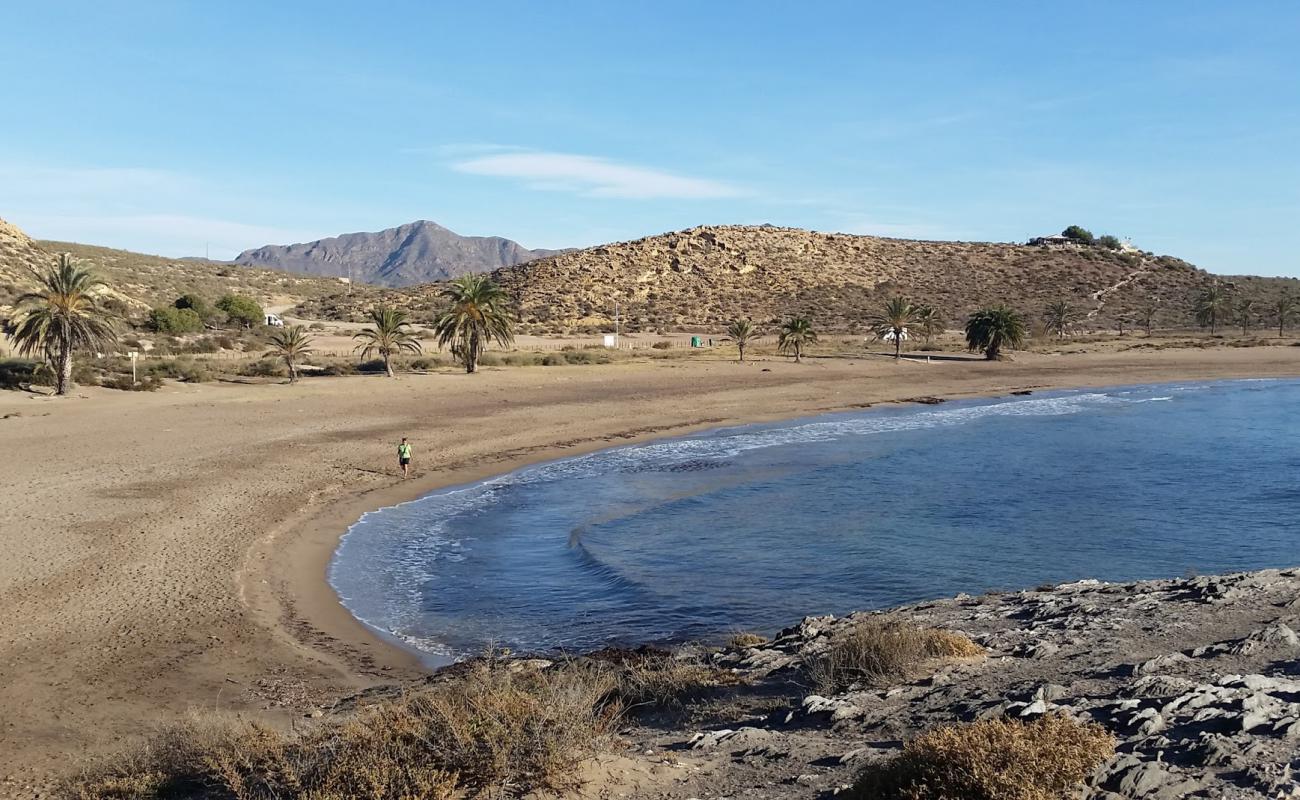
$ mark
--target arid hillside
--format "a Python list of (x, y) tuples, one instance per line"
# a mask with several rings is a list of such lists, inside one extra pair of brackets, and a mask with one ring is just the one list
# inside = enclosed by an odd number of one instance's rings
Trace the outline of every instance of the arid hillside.
[[(17, 227), (0, 219), (0, 317), (11, 308), (16, 297), (33, 286), (34, 271), (52, 265), (58, 253), (70, 253), (76, 262), (91, 267), (104, 281), (127, 313), (133, 314), (158, 305), (170, 304), (181, 294), (194, 293), (213, 299), (227, 293), (247, 294), (265, 305), (292, 305), (311, 298), (348, 289), (336, 279), (301, 275), (273, 270), (244, 267), (199, 259), (180, 260), (82, 244), (33, 240)], [(356, 287), (351, 290), (359, 294), (367, 291), (367, 287)]]
[[(823, 329), (855, 330), (891, 295), (900, 294), (939, 307), (950, 320), (958, 320), (977, 307), (1003, 303), (1037, 318), (1046, 304), (1063, 298), (1077, 311), (1080, 327), (1112, 327), (1119, 318), (1132, 327), (1152, 304), (1157, 325), (1190, 326), (1195, 293), (1213, 277), (1178, 258), (1092, 247), (913, 241), (762, 226), (707, 226), (561, 254), (494, 271), (493, 275), (515, 298), (521, 320), (528, 330), (573, 330), (610, 327), (617, 307), (625, 330), (717, 329), (739, 316), (767, 325), (791, 314), (810, 314)], [(319, 297), (301, 310), (308, 316), (356, 320), (368, 302), (391, 302), (420, 313), (438, 307), (438, 283), (360, 297)], [(1300, 281), (1278, 279), (1225, 277), (1241, 294), (1255, 297), (1262, 323), (1267, 324), (1266, 305), (1287, 285), (1300, 295)]]

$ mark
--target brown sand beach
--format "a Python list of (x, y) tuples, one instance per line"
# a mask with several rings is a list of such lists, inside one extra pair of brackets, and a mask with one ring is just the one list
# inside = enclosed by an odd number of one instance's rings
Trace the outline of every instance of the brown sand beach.
[[(170, 384), (155, 394), (86, 389), (64, 400), (17, 392), (0, 393), (0, 742), (0, 796), (23, 796), (48, 777), (123, 745), (192, 709), (226, 709), (287, 721), (356, 689), (420, 672), (415, 658), (373, 637), (342, 610), (323, 575), (338, 538), (361, 513), (442, 487), (499, 473), (529, 462), (713, 426), (850, 409), (926, 396), (951, 398), (1055, 387), (1096, 386), (1194, 379), (1300, 376), (1300, 347), (1254, 347), (1087, 353), (1068, 355), (1018, 354), (1015, 361), (951, 360), (926, 364), (877, 358), (814, 359), (803, 365), (775, 359), (743, 365), (711, 357), (590, 367), (517, 368), (458, 374), (310, 379), (298, 385)], [(402, 483), (396, 467), (395, 446), (402, 435), (416, 446), (413, 478)]]

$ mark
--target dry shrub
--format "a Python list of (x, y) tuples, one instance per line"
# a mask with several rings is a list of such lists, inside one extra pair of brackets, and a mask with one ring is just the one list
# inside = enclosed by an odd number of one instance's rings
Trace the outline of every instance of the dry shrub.
[(728, 641), (728, 647), (735, 649), (754, 647), (764, 644), (768, 641), (766, 637), (752, 632), (738, 632), (731, 637)]
[(856, 624), (833, 640), (827, 650), (810, 664), (809, 673), (818, 690), (827, 693), (841, 692), (858, 683), (873, 683), (905, 677), (930, 659), (978, 657), (986, 653), (982, 648), (960, 633), (939, 629), (926, 628), (895, 620), (866, 620)]
[(634, 649), (610, 648), (589, 654), (580, 661), (612, 676), (614, 685), (607, 699), (609, 704), (628, 711), (669, 710), (681, 709), (689, 701), (699, 699), (717, 691), (743, 684), (743, 678), (733, 671), (716, 667), (704, 660), (700, 652), (688, 649), (676, 654), (659, 648), (642, 646)]
[(1080, 723), (1065, 715), (1049, 714), (1030, 722), (1003, 719), (945, 726), (928, 731), (907, 743), (899, 755), (863, 769), (848, 798), (894, 798), (905, 800), (1055, 800), (1069, 796), (1072, 789), (1115, 752), (1115, 740), (1104, 728), (1094, 723)]
[(301, 732), (288, 734), (252, 722), (200, 721), (162, 733), (138, 751), (70, 785), (67, 795), (80, 800), (178, 800), (185, 797), (207, 800), (311, 800), (441, 798), (491, 791), (511, 797), (536, 790), (559, 792), (576, 787), (578, 766), (603, 745), (618, 708), (610, 703), (617, 685), (610, 669), (564, 665), (548, 670), (516, 670), (507, 663), (488, 660), (428, 689), (397, 700), (366, 708), (344, 721), (322, 723)]

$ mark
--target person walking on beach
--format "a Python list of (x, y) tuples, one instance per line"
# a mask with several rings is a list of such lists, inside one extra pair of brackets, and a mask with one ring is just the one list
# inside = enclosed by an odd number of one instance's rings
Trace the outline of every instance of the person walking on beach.
[(412, 454), (412, 448), (404, 436), (397, 448), (399, 461), (399, 465), (402, 471), (404, 480), (409, 478), (410, 465)]

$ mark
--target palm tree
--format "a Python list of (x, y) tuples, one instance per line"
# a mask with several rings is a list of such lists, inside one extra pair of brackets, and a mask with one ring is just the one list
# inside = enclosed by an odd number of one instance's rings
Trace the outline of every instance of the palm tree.
[(885, 341), (892, 340), (895, 345), (895, 360), (901, 358), (901, 343), (907, 334), (907, 329), (916, 319), (920, 309), (901, 296), (896, 296), (886, 302), (882, 313), (871, 318), (869, 324), (877, 339)]
[(1238, 316), (1238, 321), (1242, 328), (1242, 334), (1246, 336), (1253, 318), (1255, 303), (1254, 299), (1243, 297), (1238, 302), (1235, 309)]
[(270, 337), (271, 349), (265, 354), (282, 357), (289, 371), (291, 384), (299, 380), (296, 364), (298, 360), (312, 352), (313, 339), (303, 325), (293, 325), (276, 330)]
[(369, 314), (373, 327), (363, 329), (352, 337), (363, 341), (357, 348), (362, 359), (368, 358), (372, 352), (377, 354), (382, 358), (387, 376), (394, 377), (390, 359), (395, 354), (402, 352), (421, 353), (421, 344), (412, 330), (406, 312), (388, 307), (382, 307), (371, 310)]
[(1227, 317), (1230, 307), (1230, 298), (1227, 290), (1221, 283), (1213, 282), (1206, 285), (1197, 296), (1195, 304), (1196, 321), (1203, 327), (1209, 327), (1212, 335), (1216, 332), (1218, 323)]
[(943, 316), (939, 309), (929, 305), (923, 305), (917, 310), (916, 317), (917, 326), (924, 339), (925, 345), (929, 345), (933, 336), (943, 332), (945, 324)]
[(778, 342), (778, 350), (783, 353), (793, 354), (796, 363), (800, 363), (804, 346), (817, 343), (817, 335), (810, 320), (804, 317), (794, 317), (783, 325), (780, 332)]
[(506, 306), (508, 295), (486, 275), (465, 275), (450, 282), (441, 294), (450, 300), (451, 305), (434, 323), (440, 346), (450, 346), (452, 353), (463, 361), (467, 373), (475, 373), (479, 359), (489, 340), (494, 340), (502, 346), (508, 346), (513, 340), (513, 319)]
[(56, 265), (36, 274), (38, 288), (19, 297), (16, 303), (18, 311), (9, 331), (19, 353), (25, 356), (40, 355), (54, 371), (56, 395), (67, 395), (74, 387), (72, 378), (73, 356), (76, 351), (108, 350), (116, 345), (115, 315), (102, 305), (100, 292), (105, 286), (92, 272), (75, 266), (68, 254), (61, 254)]
[(1277, 299), (1274, 303), (1273, 308), (1278, 320), (1278, 333), (1279, 337), (1283, 336), (1286, 323), (1291, 314), (1294, 312), (1296, 303), (1294, 299), (1288, 292), (1284, 291)]
[(1001, 306), (974, 312), (969, 318), (965, 326), (966, 340), (971, 351), (984, 350), (986, 359), (993, 360), (999, 359), (1002, 347), (1014, 348), (1021, 345), (1026, 335), (1026, 326), (1021, 316), (1013, 310)]
[(1073, 311), (1070, 305), (1064, 300), (1059, 300), (1047, 305), (1043, 315), (1043, 320), (1049, 330), (1055, 331), (1059, 338), (1063, 338), (1066, 327), (1070, 324), (1073, 316)]
[(1158, 301), (1152, 298), (1138, 309), (1138, 318), (1147, 336), (1151, 336), (1154, 319), (1158, 308)]
[(737, 345), (739, 353), (739, 361), (743, 364), (745, 351), (750, 340), (756, 336), (757, 332), (751, 321), (747, 319), (737, 319), (729, 324), (727, 331), (727, 339), (733, 342)]

